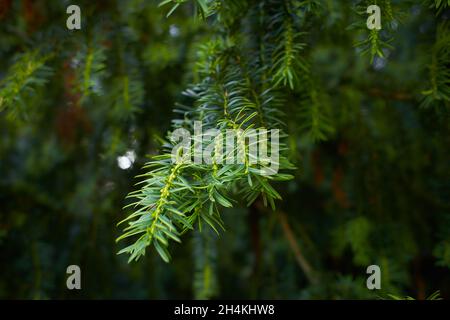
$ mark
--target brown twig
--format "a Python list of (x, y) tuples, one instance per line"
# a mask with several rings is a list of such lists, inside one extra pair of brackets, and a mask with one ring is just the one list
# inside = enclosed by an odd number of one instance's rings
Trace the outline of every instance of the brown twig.
[[(295, 236), (295, 235), (289, 224), (287, 216), (284, 212), (279, 210), (274, 214), (276, 214), (280, 222), (282, 229), (287, 240), (295, 257), (297, 263), (304, 273), (306, 277), (311, 284), (318, 284), (318, 278), (310, 264), (303, 255)], [(256, 202), (255, 205), (259, 210), (267, 212), (268, 208), (264, 207), (260, 202)]]
[(305, 274), (308, 280), (313, 284), (317, 284), (318, 280), (314, 273), (313, 269), (309, 263), (303, 255), (301, 251), (293, 231), (290, 226), (286, 214), (278, 210), (277, 215), (280, 221), (285, 236), (288, 241), (291, 248), (295, 256), (296, 260), (298, 264)]

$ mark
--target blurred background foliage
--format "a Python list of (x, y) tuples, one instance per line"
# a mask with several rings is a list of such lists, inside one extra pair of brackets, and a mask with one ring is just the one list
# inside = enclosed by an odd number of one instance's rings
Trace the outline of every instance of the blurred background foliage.
[[(68, 1), (0, 0), (0, 298), (52, 299), (79, 298), (97, 299), (212, 298), (338, 299), (410, 296), (421, 300), (439, 289), (445, 299), (450, 296), (450, 153), (448, 1), (357, 1), (308, 0), (184, 1), (171, 12), (176, 0), (158, 8), (159, 1), (75, 1), (82, 9), (82, 31), (67, 31), (66, 25)], [(294, 78), (288, 78), (289, 68), (274, 71), (274, 83), (283, 85), (290, 158), (297, 166), (294, 180), (276, 185), (284, 200), (278, 202), (276, 212), (257, 206), (224, 209), (222, 215), (226, 229), (219, 237), (208, 229), (185, 236), (183, 244), (171, 245), (172, 261), (166, 265), (152, 249), (140, 261), (127, 264), (127, 257), (115, 254), (122, 247), (114, 242), (121, 233), (116, 224), (131, 212), (121, 209), (129, 202), (124, 198), (132, 189), (148, 155), (159, 154), (160, 140), (170, 128), (175, 104), (186, 99), (181, 93), (189, 84), (198, 82), (197, 61), (208, 57), (206, 47), (225, 29), (238, 29), (240, 45), (250, 44), (252, 37), (274, 42), (287, 40), (286, 35), (270, 34), (270, 24), (254, 24), (257, 11), (279, 18), (278, 14), (264, 8), (284, 7), (288, 2), (297, 12), (290, 12), (294, 43), (305, 43), (280, 56), (307, 64), (309, 76), (301, 65), (293, 66)], [(367, 16), (361, 9), (374, 2), (381, 5), (383, 29), (375, 34), (364, 27)], [(382, 269), (382, 290), (373, 292), (366, 289), (366, 268), (375, 263)], [(74, 263), (82, 269), (82, 291), (66, 290), (66, 267)]]

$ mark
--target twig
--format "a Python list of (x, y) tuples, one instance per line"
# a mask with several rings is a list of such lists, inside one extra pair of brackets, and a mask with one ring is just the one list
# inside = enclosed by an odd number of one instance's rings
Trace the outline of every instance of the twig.
[(285, 236), (289, 243), (298, 264), (305, 274), (308, 280), (313, 284), (317, 284), (318, 280), (314, 273), (313, 269), (309, 263), (303, 255), (296, 240), (295, 236), (288, 222), (286, 214), (278, 210), (277, 215), (280, 221)]
[[(276, 214), (280, 222), (285, 236), (288, 241), (292, 251), (293, 251), (297, 263), (304, 273), (306, 277), (310, 283), (316, 285), (319, 281), (314, 271), (309, 263), (303, 255), (301, 251), (297, 241), (294, 233), (290, 226), (287, 217), (287, 215), (283, 212), (279, 210), (276, 213)], [(259, 210), (267, 212), (268, 208), (265, 207), (259, 202), (254, 203)]]

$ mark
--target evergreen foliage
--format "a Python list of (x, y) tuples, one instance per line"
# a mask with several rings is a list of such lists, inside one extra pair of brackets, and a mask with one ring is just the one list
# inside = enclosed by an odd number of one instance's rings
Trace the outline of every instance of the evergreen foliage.
[[(77, 1), (82, 11), (82, 30), (67, 31), (65, 24), (67, 1), (0, 0), (0, 251), (2, 255), (0, 286), (1, 298), (66, 298), (77, 294), (63, 289), (66, 266), (80, 263), (85, 279), (82, 297), (87, 298), (368, 298), (413, 296), (420, 299), (449, 296), (450, 238), (450, 117), (450, 36), (448, 23), (450, 0), (365, 0), (343, 1), (317, 0), (181, 0)], [(268, 162), (252, 163), (248, 147), (243, 152), (243, 164), (230, 164), (220, 161), (219, 145), (211, 145), (214, 137), (204, 132), (215, 129), (219, 134), (231, 129), (241, 141), (254, 129), (280, 129), (279, 171), (267, 176)], [(183, 152), (178, 155), (182, 162), (172, 162), (173, 133), (182, 128), (193, 133), (197, 122), (203, 124), (202, 148), (212, 147), (213, 163), (188, 162)], [(365, 286), (367, 265), (378, 264), (382, 271), (382, 292), (370, 292)], [(382, 30), (367, 30), (367, 6), (380, 5)], [(196, 143), (189, 148), (195, 153)]]

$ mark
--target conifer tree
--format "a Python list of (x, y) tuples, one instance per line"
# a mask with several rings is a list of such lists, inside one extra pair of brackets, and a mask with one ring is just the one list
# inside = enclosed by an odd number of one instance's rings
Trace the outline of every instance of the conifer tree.
[[(0, 0), (0, 249), (6, 262), (2, 274), (17, 272), (21, 277), (0, 278), (0, 297), (52, 298), (70, 295), (58, 289), (66, 266), (76, 261), (87, 269), (83, 294), (88, 298), (108, 297), (209, 298), (219, 297), (260, 298), (437, 298), (436, 290), (449, 297), (450, 257), (450, 124), (450, 36), (448, 23), (450, 0), (363, 0), (343, 1), (315, 0), (181, 0), (77, 1), (81, 11), (81, 30), (66, 29), (68, 1)], [(253, 162), (250, 138), (261, 137), (262, 130), (279, 130), (279, 142), (268, 138), (267, 151), (280, 149), (277, 161)], [(364, 285), (367, 265), (381, 266), (382, 292), (370, 292)], [(177, 150), (176, 132), (194, 132), (200, 123), (203, 134), (186, 148)], [(380, 7), (382, 29), (368, 29), (368, 6)], [(192, 161), (198, 148), (211, 150), (211, 163)], [(238, 145), (222, 154), (226, 131), (233, 133)], [(240, 164), (220, 161), (230, 153), (242, 156)], [(25, 289), (19, 279), (33, 285)]]

